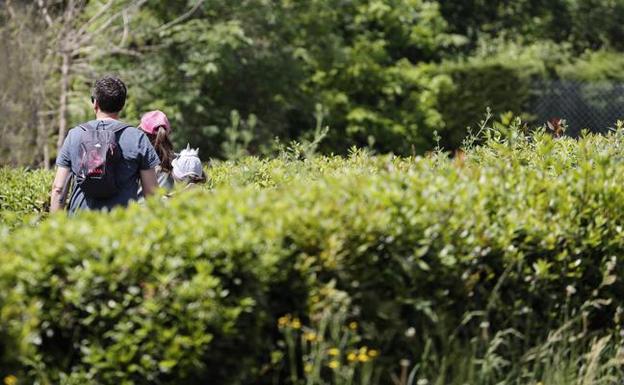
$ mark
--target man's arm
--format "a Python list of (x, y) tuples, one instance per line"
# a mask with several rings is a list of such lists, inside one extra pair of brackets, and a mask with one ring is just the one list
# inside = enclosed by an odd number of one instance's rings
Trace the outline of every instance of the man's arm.
[(145, 197), (149, 196), (155, 193), (158, 187), (157, 174), (156, 176), (155, 168), (151, 168), (149, 169), (140, 171), (140, 176), (143, 193)]
[(70, 169), (65, 167), (57, 167), (56, 175), (54, 179), (50, 196), (50, 212), (52, 213), (63, 209), (65, 204), (65, 200), (64, 191), (65, 184), (66, 184), (70, 175)]

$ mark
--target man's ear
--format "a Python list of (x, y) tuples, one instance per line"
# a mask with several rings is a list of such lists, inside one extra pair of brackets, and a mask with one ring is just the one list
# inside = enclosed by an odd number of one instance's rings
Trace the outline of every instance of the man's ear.
[(97, 100), (94, 100), (93, 104), (92, 105), (94, 112), (96, 112), (96, 113), (100, 110), (99, 105)]

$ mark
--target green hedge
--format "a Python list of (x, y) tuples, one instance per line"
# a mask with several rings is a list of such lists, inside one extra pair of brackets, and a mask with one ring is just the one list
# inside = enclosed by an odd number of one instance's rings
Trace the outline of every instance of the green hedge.
[[(21, 228), (0, 238), (0, 330), (4, 353), (3, 367), (25, 382), (53, 383), (194, 384), (291, 383), (294, 377), (306, 375), (306, 366), (288, 374), (288, 337), (284, 342), (283, 325), (317, 325), (328, 300), (346, 304), (341, 323), (357, 323), (358, 343), (380, 351), (373, 378), (388, 384), (402, 357), (418, 361), (426, 351), (441, 349), (450, 335), (462, 344), (487, 341), (506, 329), (522, 335), (516, 349), (497, 345), (497, 352), (509, 362), (523, 359), (523, 353), (564, 322), (582, 313), (584, 330), (618, 331), (622, 285), (624, 170), (621, 131), (607, 137), (589, 136), (578, 140), (556, 139), (539, 132), (529, 139), (515, 129), (500, 127), (489, 131), (488, 143), (452, 160), (443, 155), (404, 159), (357, 154), (350, 159), (322, 158), (306, 162), (247, 160), (229, 169), (214, 167), (213, 189), (184, 192), (163, 203), (158, 200), (105, 214), (85, 213), (71, 219), (55, 214), (36, 228)], [(510, 366), (482, 384), (514, 379), (520, 384), (526, 374)], [(440, 368), (451, 384), (458, 363)], [(289, 167), (302, 171), (301, 177), (287, 171)], [(247, 179), (253, 184), (230, 183)], [(337, 335), (319, 333), (329, 340)], [(275, 179), (284, 183), (258, 183)], [(346, 298), (327, 294), (342, 293)]]
[(49, 194), (53, 179), (53, 175), (50, 171), (40, 170), (13, 169), (4, 167), (0, 169), (0, 225), (6, 225), (12, 227), (25, 222), (32, 218), (35, 219), (47, 211), (49, 200)]

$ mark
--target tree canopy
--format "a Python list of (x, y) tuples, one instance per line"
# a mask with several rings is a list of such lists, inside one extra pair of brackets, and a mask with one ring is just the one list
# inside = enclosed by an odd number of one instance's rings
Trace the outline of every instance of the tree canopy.
[(176, 146), (197, 145), (205, 157), (231, 158), (246, 154), (266, 155), (294, 140), (302, 142), (322, 139), (319, 150), (326, 153), (346, 153), (351, 146), (368, 146), (377, 151), (410, 154), (431, 150), (440, 139), (446, 147), (457, 147), (468, 125), (488, 107), (523, 114), (525, 95), (515, 94), (526, 87), (511, 82), (566, 76), (579, 59), (594, 66), (578, 66), (597, 78), (604, 77), (603, 64), (624, 50), (624, 1), (596, 0), (517, 1), (483, 0), (456, 1), (408, 0), (241, 0), (195, 0), (183, 2), (131, 0), (40, 0), (34, 1), (0, 1), (1, 34), (0, 53), (6, 59), (0, 71), (2, 111), (0, 164), (50, 164), (68, 128), (91, 116), (88, 94), (90, 85), (99, 75), (117, 73), (129, 84), (129, 99), (123, 118), (135, 124), (144, 112), (157, 108), (165, 111), (173, 123)]

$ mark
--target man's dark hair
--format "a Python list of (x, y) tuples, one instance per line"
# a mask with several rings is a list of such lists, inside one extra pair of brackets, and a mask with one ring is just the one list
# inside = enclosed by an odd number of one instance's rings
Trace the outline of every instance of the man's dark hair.
[(125, 84), (119, 78), (112, 76), (106, 76), (96, 81), (93, 91), (92, 97), (97, 101), (101, 111), (109, 113), (117, 113), (122, 110), (125, 104), (127, 91)]

